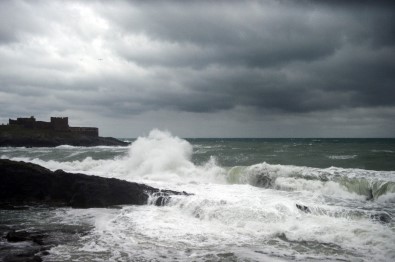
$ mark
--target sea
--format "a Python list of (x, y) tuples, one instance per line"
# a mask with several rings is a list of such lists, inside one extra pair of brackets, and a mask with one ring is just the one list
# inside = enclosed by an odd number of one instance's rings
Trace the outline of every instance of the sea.
[(66, 171), (121, 179), (150, 185), (157, 188), (184, 191), (192, 195), (174, 195), (165, 206), (154, 206), (155, 196), (150, 196), (148, 205), (138, 206), (128, 205), (109, 208), (76, 209), (70, 208), (33, 208), (26, 210), (1, 210), (0, 224), (20, 225), (29, 230), (59, 227), (81, 228), (82, 235), (77, 233), (75, 238), (52, 248), (47, 256), (43, 256), (44, 261), (385, 261), (395, 261), (395, 139), (324, 139), (320, 138), (302, 139), (183, 139), (167, 131), (152, 130), (148, 135), (129, 140), (131, 145), (123, 147), (100, 146), (96, 147), (77, 147), (65, 145), (53, 148), (0, 147), (0, 158), (36, 163), (52, 170), (62, 169)]

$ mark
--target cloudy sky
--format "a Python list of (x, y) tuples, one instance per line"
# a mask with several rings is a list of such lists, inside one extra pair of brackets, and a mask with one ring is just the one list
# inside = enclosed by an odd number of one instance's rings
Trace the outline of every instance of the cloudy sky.
[(0, 1), (0, 123), (8, 123), (8, 118), (32, 116), (48, 121), (50, 116), (69, 116), (71, 126), (98, 126), (102, 136), (135, 137), (146, 134), (153, 128), (166, 129), (181, 137), (395, 137), (395, 6), (388, 1), (196, 1), (11, 1)]

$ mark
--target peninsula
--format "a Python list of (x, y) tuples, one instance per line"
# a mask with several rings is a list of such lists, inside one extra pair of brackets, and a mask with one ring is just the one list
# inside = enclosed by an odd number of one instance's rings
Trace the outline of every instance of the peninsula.
[(9, 119), (9, 123), (0, 125), (0, 147), (10, 146), (15, 147), (23, 146), (26, 147), (53, 147), (62, 145), (83, 146), (98, 146), (102, 145), (107, 146), (125, 146), (129, 144), (111, 137), (99, 137), (99, 129), (96, 127), (71, 127), (68, 123), (68, 117), (51, 117), (50, 122), (40, 121), (36, 121), (35, 116), (25, 118)]

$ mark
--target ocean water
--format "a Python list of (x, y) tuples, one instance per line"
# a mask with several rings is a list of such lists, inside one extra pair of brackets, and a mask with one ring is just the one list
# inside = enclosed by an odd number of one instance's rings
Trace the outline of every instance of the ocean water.
[[(395, 139), (181, 139), (165, 131), (154, 130), (147, 136), (131, 140), (132, 144), (126, 147), (82, 147), (62, 146), (54, 148), (0, 148), (0, 157), (37, 163), (52, 170), (62, 169), (68, 172), (76, 172), (143, 183), (156, 187), (189, 192), (192, 196), (174, 196), (166, 206), (126, 206), (104, 209), (74, 209), (68, 208), (1, 211), (2, 224), (22, 224), (27, 228), (65, 227), (88, 228), (88, 233), (79, 235), (74, 240), (52, 248), (49, 255), (44, 257), (46, 261), (294, 261), (395, 261)], [(380, 222), (380, 217), (393, 218), (389, 223)], [(309, 212), (302, 212), (296, 205), (307, 206)]]

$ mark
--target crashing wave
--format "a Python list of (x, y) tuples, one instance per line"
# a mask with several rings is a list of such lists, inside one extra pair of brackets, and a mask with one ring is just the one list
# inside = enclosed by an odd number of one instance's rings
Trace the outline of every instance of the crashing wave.
[(272, 165), (264, 162), (260, 164), (249, 166), (237, 166), (229, 169), (227, 176), (227, 181), (232, 184), (248, 184), (258, 187), (289, 191), (318, 191), (332, 195), (349, 193), (363, 196), (368, 200), (376, 200), (386, 195), (395, 193), (395, 182), (389, 179), (394, 172), (382, 171), (371, 171), (356, 169), (344, 169), (332, 167), (325, 169), (280, 165)]

